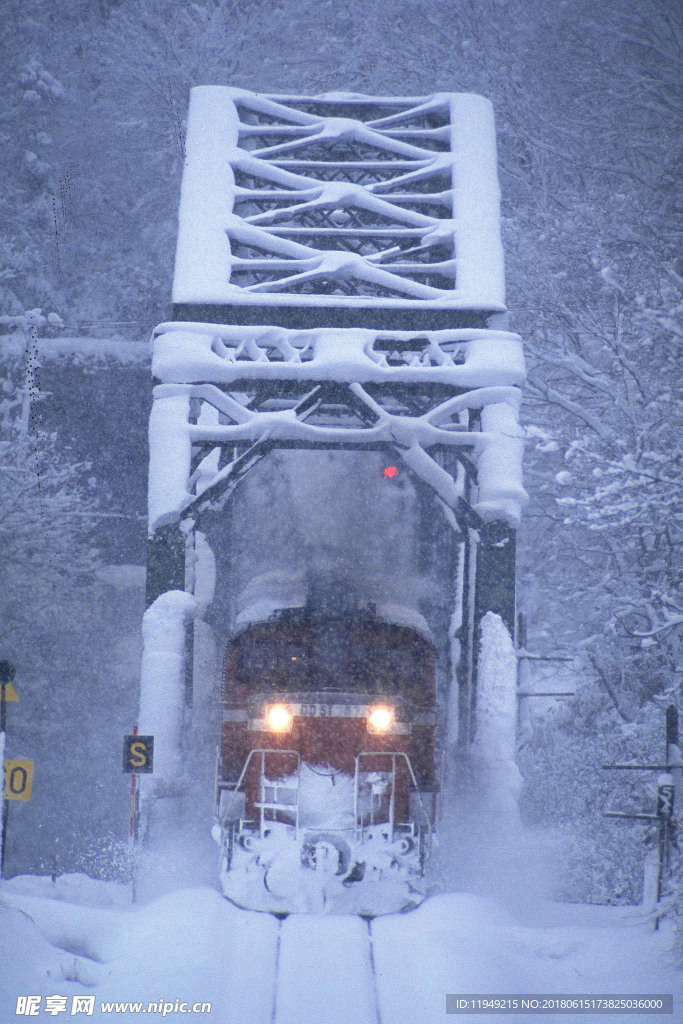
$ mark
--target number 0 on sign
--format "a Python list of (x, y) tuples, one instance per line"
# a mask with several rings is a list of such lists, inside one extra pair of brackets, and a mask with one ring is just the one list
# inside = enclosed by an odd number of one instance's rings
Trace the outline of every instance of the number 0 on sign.
[(26, 801), (30, 800), (32, 793), (33, 773), (34, 763), (29, 760), (17, 760), (5, 759), (4, 764), (4, 799)]

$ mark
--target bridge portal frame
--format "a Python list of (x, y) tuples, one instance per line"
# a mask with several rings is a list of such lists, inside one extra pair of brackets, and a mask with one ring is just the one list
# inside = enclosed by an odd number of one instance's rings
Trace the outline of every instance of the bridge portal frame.
[(472, 712), (476, 695), (477, 638), (481, 620), (489, 610), (499, 614), (513, 637), (515, 626), (515, 530), (525, 498), (521, 483), (522, 433), (517, 417), (524, 375), (521, 338), (509, 332), (470, 328), (421, 332), (380, 331), (334, 328), (295, 331), (282, 328), (171, 322), (156, 328), (152, 371), (157, 382), (150, 422), (150, 533), (148, 557), (147, 606), (168, 590), (185, 590), (187, 537), (209, 516), (221, 511), (247, 473), (270, 452), (277, 449), (385, 451), (401, 460), (410, 475), (430, 488), (463, 549), (463, 608), (454, 636), (460, 644), (459, 687), (460, 742), (465, 743), (472, 730)]

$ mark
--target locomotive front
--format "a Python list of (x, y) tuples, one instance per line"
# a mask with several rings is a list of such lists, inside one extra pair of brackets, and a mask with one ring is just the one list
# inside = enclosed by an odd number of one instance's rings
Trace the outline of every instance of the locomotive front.
[(222, 745), (217, 776), (215, 837), (221, 845), (221, 877), (225, 895), (241, 906), (281, 913), (296, 911), (354, 912), (371, 915), (409, 908), (423, 899), (419, 881), (429, 849), (437, 796), (434, 771), (435, 701), (435, 653), (424, 629), (391, 621), (371, 604), (362, 607), (339, 587), (331, 587), (324, 594), (310, 594), (306, 606), (282, 610), (241, 630), (228, 645), (224, 677)]

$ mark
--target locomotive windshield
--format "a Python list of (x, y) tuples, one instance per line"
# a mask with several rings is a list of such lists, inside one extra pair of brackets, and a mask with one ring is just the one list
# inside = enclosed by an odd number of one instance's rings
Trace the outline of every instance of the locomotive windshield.
[(258, 640), (253, 640), (240, 645), (240, 670), (245, 675), (251, 677), (274, 673), (279, 675), (285, 673), (291, 674), (292, 678), (299, 678), (305, 675), (309, 661), (309, 654), (307, 646), (301, 643), (273, 642)]
[(376, 632), (372, 637), (364, 630), (350, 630), (341, 623), (321, 623), (306, 631), (306, 635), (296, 640), (285, 638), (271, 631), (266, 635), (243, 635), (238, 641), (237, 675), (241, 682), (257, 688), (270, 687), (284, 691), (327, 689), (392, 694), (401, 692), (417, 684), (424, 670), (424, 652), (418, 642), (404, 635), (400, 643), (395, 633)]

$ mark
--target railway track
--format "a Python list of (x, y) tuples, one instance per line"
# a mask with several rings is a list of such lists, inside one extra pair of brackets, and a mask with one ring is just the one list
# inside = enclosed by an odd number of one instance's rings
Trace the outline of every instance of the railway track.
[(313, 1020), (330, 1024), (382, 1024), (374, 959), (372, 921), (355, 917), (292, 915), (280, 921), (277, 943), (271, 1024), (310, 1024)]

